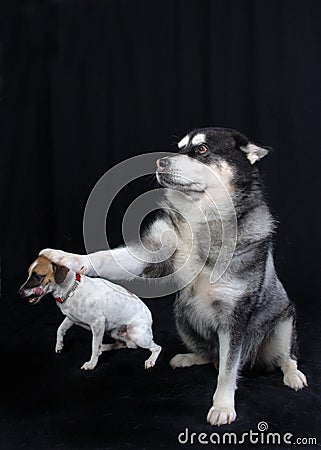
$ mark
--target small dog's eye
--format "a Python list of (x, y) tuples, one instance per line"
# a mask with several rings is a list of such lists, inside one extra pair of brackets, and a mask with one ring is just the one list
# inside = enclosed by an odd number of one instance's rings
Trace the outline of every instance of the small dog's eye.
[(208, 151), (208, 147), (204, 144), (200, 144), (202, 145), (197, 146), (196, 151), (197, 153), (202, 154), (206, 153)]
[(34, 279), (38, 281), (42, 280), (43, 276), (36, 273), (33, 273), (32, 275)]

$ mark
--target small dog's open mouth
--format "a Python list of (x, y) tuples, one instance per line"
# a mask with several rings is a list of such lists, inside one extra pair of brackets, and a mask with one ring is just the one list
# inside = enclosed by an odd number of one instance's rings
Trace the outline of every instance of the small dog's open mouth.
[(41, 297), (43, 293), (43, 289), (39, 287), (38, 287), (36, 288), (35, 288), (33, 293), (29, 296), (27, 298), (30, 304), (35, 304), (39, 302), (40, 298)]
[(37, 296), (39, 297), (32, 295), (27, 298), (30, 304), (35, 304), (39, 302), (40, 298), (41, 297)]

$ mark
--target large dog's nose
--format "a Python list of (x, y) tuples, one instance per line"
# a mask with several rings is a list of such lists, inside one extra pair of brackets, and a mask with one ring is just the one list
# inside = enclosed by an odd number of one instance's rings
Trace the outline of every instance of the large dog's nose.
[(158, 170), (161, 171), (165, 169), (169, 164), (169, 162), (170, 162), (168, 158), (161, 158), (156, 161), (157, 167)]

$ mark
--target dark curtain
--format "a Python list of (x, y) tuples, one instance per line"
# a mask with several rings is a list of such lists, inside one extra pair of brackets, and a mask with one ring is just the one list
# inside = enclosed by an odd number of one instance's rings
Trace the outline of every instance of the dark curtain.
[[(18, 371), (21, 361), (37, 363), (38, 358), (21, 349), (15, 359), (15, 345), (21, 339), (30, 344), (34, 352), (40, 351), (35, 336), (41, 335), (43, 356), (52, 349), (55, 329), (61, 317), (50, 300), (33, 309), (20, 302), (15, 293), (26, 276), (26, 268), (42, 247), (60, 248), (79, 253), (83, 252), (82, 221), (86, 201), (95, 183), (109, 168), (131, 156), (153, 151), (175, 151), (175, 143), (192, 128), (207, 126), (235, 127), (253, 140), (274, 148), (274, 152), (260, 163), (271, 208), (279, 223), (275, 239), (276, 263), (280, 277), (298, 308), (298, 320), (307, 368), (314, 383), (321, 383), (314, 365), (318, 350), (317, 341), (319, 309), (320, 201), (320, 140), (321, 68), (320, 39), (321, 3), (316, 0), (298, 1), (223, 0), (91, 1), (2, 2), (0, 24), (1, 200), (1, 341), (6, 354), (14, 386), (19, 384)], [(172, 404), (167, 397), (168, 418), (156, 424), (157, 418), (148, 423), (155, 432), (159, 447), (175, 448), (176, 442), (173, 436), (162, 435), (162, 427), (171, 424), (187, 403), (188, 394), (179, 387), (180, 377), (175, 371), (174, 381), (167, 372), (168, 358), (164, 356), (163, 372), (171, 381), (166, 395), (176, 397)], [(178, 345), (171, 316), (171, 299), (148, 301), (154, 313), (157, 326), (170, 356)], [(188, 423), (192, 428), (194, 416), (198, 429), (205, 428), (206, 409), (215, 386), (208, 369), (203, 369), (204, 395), (199, 407), (189, 406)], [(292, 426), (300, 425), (301, 434), (315, 434), (317, 428), (312, 425), (321, 412), (312, 417), (313, 394), (305, 394), (305, 416), (292, 415)], [(156, 448), (155, 442), (149, 434), (147, 439), (125, 427), (124, 441), (120, 438), (88, 448), (117, 448), (117, 442)], [(130, 196), (123, 199), (110, 218), (110, 240), (113, 245), (121, 244), (121, 220)], [(26, 439), (35, 449), (39, 443), (58, 442), (41, 428), (41, 437)], [(132, 198), (149, 188), (145, 183), (138, 183), (132, 190)], [(184, 372), (184, 384), (188, 391), (193, 378)], [(254, 381), (250, 396), (254, 400), (256, 387), (262, 381)], [(42, 395), (35, 404), (45, 408)], [(153, 407), (162, 415), (157, 401), (153, 399)], [(145, 398), (136, 383), (136, 396)], [(136, 357), (131, 357), (132, 366), (140, 365)], [(11, 405), (11, 417), (16, 418), (15, 408)], [(39, 328), (50, 327), (42, 336)], [(75, 361), (69, 364), (76, 371)], [(287, 421), (284, 409), (281, 415)], [(51, 368), (57, 363), (50, 360)]]

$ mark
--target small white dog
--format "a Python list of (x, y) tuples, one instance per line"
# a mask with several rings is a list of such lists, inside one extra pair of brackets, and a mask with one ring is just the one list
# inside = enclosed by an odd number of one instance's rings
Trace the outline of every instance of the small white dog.
[[(126, 347), (131, 348), (145, 348), (151, 350), (151, 355), (145, 362), (145, 369), (153, 367), (161, 351), (161, 347), (153, 341), (151, 312), (145, 304), (136, 296), (120, 286), (99, 278), (90, 278), (72, 271), (66, 267), (55, 264), (41, 255), (31, 265), (28, 270), (29, 275), (27, 281), (21, 286), (19, 293), (23, 298), (27, 298), (31, 304), (36, 304), (45, 294), (50, 293), (54, 296), (58, 306), (66, 317), (57, 330), (56, 353), (62, 352), (63, 344), (63, 339), (66, 332), (72, 325), (76, 324), (92, 331), (92, 352), (91, 359), (83, 364), (82, 369), (89, 370), (95, 369), (101, 351), (107, 351)], [(106, 331), (116, 342), (112, 344), (102, 344), (103, 336)]]

